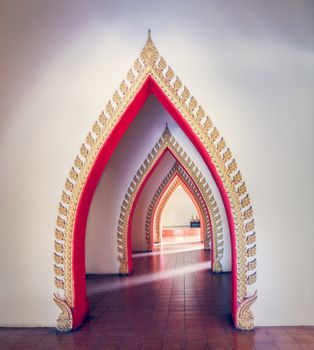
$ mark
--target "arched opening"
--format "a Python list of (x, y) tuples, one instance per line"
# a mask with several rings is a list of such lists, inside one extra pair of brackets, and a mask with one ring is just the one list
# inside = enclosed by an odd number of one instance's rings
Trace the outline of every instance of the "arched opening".
[[(189, 156), (184, 150), (173, 136), (167, 126), (166, 128), (145, 160), (138, 170), (127, 191), (124, 197), (119, 217), (118, 232), (117, 236), (118, 240), (118, 251), (120, 254), (120, 273), (124, 275), (131, 273), (133, 269), (132, 246), (132, 234), (134, 213), (139, 201), (141, 195), (154, 173), (167, 154), (171, 155), (179, 165), (175, 169), (177, 174), (170, 173), (170, 175), (178, 175), (181, 179), (195, 194), (195, 198), (199, 198), (199, 203), (203, 208), (204, 217), (206, 220), (205, 249), (210, 247), (209, 241), (212, 236), (211, 243), (212, 255), (211, 253), (212, 268), (214, 272), (221, 272), (222, 268), (220, 262), (223, 256), (223, 240), (222, 223), (219, 209), (212, 192), (203, 175), (191, 160)], [(152, 204), (148, 210), (145, 228), (148, 233), (147, 245), (151, 251), (155, 235), (157, 234), (157, 240), (160, 241), (159, 215), (155, 215), (157, 209), (161, 200), (171, 184), (165, 186), (168, 182), (163, 182), (164, 187), (160, 191), (161, 197), (158, 192), (153, 197)]]
[[(187, 172), (179, 161), (177, 161), (162, 181), (156, 191), (153, 195), (147, 210), (145, 226), (145, 233), (147, 249), (150, 252), (153, 248), (153, 243), (160, 243), (160, 215), (157, 214), (162, 206), (163, 199), (168, 200), (167, 199), (176, 188), (177, 183), (183, 184), (195, 205), (199, 210), (199, 216), (201, 224), (201, 238), (204, 243), (204, 249), (217, 248), (214, 244), (216, 244), (221, 241), (223, 237), (222, 232), (222, 228), (219, 224), (220, 220), (220, 216), (218, 207), (213, 195), (209, 189), (209, 186), (205, 181), (198, 187), (191, 177), (193, 172), (197, 179), (197, 174), (200, 174), (197, 168), (190, 168), (191, 173)], [(212, 262), (216, 261), (217, 251), (213, 249)], [(211, 224), (211, 215), (214, 222)], [(184, 159), (181, 158), (183, 163), (185, 163)]]
[[(212, 123), (186, 88), (181, 88), (182, 84), (162, 58), (149, 38), (141, 54), (141, 60), (136, 61), (133, 69), (128, 73), (128, 83), (122, 82), (119, 91), (114, 94), (113, 103), (109, 103), (106, 108), (106, 113), (101, 114), (81, 148), (81, 154), (76, 159), (66, 183), (59, 209), (57, 223), (55, 249), (55, 259), (56, 287), (60, 290), (64, 290), (64, 296), (56, 295), (55, 299), (62, 311), (58, 321), (58, 329), (69, 330), (75, 328), (82, 323), (88, 312), (88, 302), (86, 296), (85, 267), (85, 235), (88, 212), (94, 192), (100, 177), (116, 147), (150, 94), (154, 94), (188, 137), (199, 153), (211, 174), (220, 192), (228, 220), (232, 250), (232, 313), (235, 326), (242, 329), (249, 329), (253, 327), (253, 316), (249, 309), (257, 296), (248, 294), (248, 285), (255, 283), (255, 237), (253, 216), (249, 198), (244, 182), (230, 151)], [(130, 254), (130, 241), (127, 245)], [(127, 269), (132, 271), (132, 264)], [(133, 196), (132, 189), (128, 195)]]

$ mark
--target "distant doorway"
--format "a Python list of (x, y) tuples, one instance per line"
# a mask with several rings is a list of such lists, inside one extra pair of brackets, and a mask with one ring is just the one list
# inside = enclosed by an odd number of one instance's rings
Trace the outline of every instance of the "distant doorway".
[(166, 204), (162, 213), (161, 221), (162, 229), (162, 238), (161, 243), (166, 244), (187, 243), (200, 242), (202, 241), (201, 236), (199, 208), (196, 207), (189, 195), (183, 187), (180, 184), (173, 193)]

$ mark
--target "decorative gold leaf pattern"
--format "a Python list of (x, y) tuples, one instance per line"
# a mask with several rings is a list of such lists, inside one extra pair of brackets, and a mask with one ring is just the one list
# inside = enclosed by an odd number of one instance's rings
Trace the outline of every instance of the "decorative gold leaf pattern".
[(58, 253), (63, 253), (64, 248), (62, 244), (55, 241), (55, 251)]
[(252, 274), (250, 274), (247, 278), (248, 284), (251, 285), (255, 283), (256, 283), (256, 272)]
[(68, 191), (72, 192), (72, 191), (74, 187), (73, 183), (68, 180), (70, 179), (67, 179), (65, 185), (65, 189)]
[(247, 267), (248, 271), (250, 271), (255, 270), (257, 265), (256, 263), (256, 259), (253, 260), (248, 263), (248, 269)]
[(67, 214), (67, 208), (65, 207), (60, 203), (59, 204), (59, 209), (58, 207), (59, 214), (66, 216)]
[(85, 145), (86, 144), (82, 144), (81, 149), (80, 147), (80, 151), (81, 155), (85, 157), (85, 159), (88, 154), (88, 150)]
[(56, 264), (58, 264), (62, 265), (64, 262), (64, 261), (63, 257), (55, 253), (54, 254), (54, 259)]
[(64, 233), (56, 228), (55, 231), (55, 235), (56, 239), (60, 240), (64, 240)]
[(128, 87), (124, 80), (121, 82), (121, 83), (119, 88), (123, 95), (125, 95), (127, 93), (128, 89)]
[(55, 265), (54, 266), (54, 271), (56, 276), (63, 276), (64, 274), (64, 273), (63, 269)]
[(93, 146), (95, 141), (91, 134), (92, 133), (89, 133), (86, 138), (86, 143), (90, 146), (92, 147)]
[(70, 172), (70, 178), (75, 181), (76, 179), (77, 181), (78, 175), (78, 174), (72, 166), (72, 168)]
[(64, 289), (64, 282), (61, 280), (57, 278), (55, 278), (55, 284), (56, 288), (60, 289)]
[(167, 74), (166, 72), (166, 77), (169, 82), (173, 79), (174, 75), (174, 73), (172, 69), (170, 68), (172, 67), (168, 67)]
[(246, 243), (247, 245), (254, 244), (256, 240), (256, 234), (255, 232), (250, 235), (246, 237)]
[(98, 120), (102, 126), (105, 126), (107, 121), (107, 119), (103, 111), (102, 111), (100, 115), (99, 116)]
[(58, 227), (63, 228), (65, 228), (65, 224), (66, 224), (65, 220), (64, 220), (58, 216), (57, 218), (57, 222), (56, 222)]
[(241, 206), (244, 208), (250, 205), (251, 203), (249, 195), (247, 194), (241, 201)]
[(184, 88), (184, 89), (181, 96), (183, 97), (181, 98), (185, 101), (184, 102), (189, 98), (190, 94), (189, 90), (185, 87)]
[(252, 248), (248, 248), (247, 251), (246, 255), (248, 256), (246, 257), (252, 257), (256, 255), (256, 246), (255, 244)]
[(111, 103), (111, 101), (109, 101), (106, 106), (105, 109), (105, 111), (110, 115), (108, 116), (113, 117), (114, 113), (114, 109)]
[(180, 79), (177, 77), (176, 78), (176, 79), (173, 85), (174, 88), (177, 93), (178, 91), (182, 86), (182, 83)]
[(64, 203), (69, 204), (71, 199), (70, 195), (69, 195), (63, 191), (62, 196), (62, 200)]
[(166, 62), (163, 57), (161, 57), (159, 62), (158, 66), (161, 71), (163, 71), (167, 66)]
[(77, 156), (74, 163), (75, 167), (79, 169), (82, 169), (83, 165), (83, 161)]
[(253, 216), (253, 210), (251, 206), (250, 208), (246, 210), (243, 212), (243, 216), (245, 220), (251, 219)]
[(200, 105), (196, 114), (196, 117), (200, 120), (202, 120), (205, 115), (205, 113), (202, 107)]

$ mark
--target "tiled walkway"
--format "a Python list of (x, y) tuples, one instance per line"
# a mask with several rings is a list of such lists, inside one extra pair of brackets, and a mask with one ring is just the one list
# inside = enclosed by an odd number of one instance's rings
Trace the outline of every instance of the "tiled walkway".
[(128, 277), (108, 276), (90, 276), (87, 282), (91, 310), (89, 320), (78, 330), (68, 334), (61, 334), (51, 329), (0, 329), (0, 349), (122, 349), (132, 350), (183, 349), (241, 349), (269, 350), (278, 349), (290, 350), (307, 349), (314, 349), (314, 327), (279, 327), (259, 328), (250, 332), (237, 332), (233, 329), (230, 318), (231, 273), (214, 275), (209, 272), (209, 253), (202, 250), (199, 244), (187, 245), (166, 245), (163, 252), (136, 254), (134, 260), (135, 273)]

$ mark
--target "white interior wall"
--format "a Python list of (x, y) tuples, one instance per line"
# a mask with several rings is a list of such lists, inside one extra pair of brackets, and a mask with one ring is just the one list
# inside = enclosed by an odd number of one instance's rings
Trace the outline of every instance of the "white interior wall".
[(167, 227), (190, 226), (191, 215), (195, 218), (198, 214), (197, 210), (194, 204), (191, 199), (182, 187), (178, 187), (169, 199), (164, 209), (162, 216), (162, 226)]
[(255, 212), (258, 250), (258, 300), (254, 308), (257, 325), (283, 325), (314, 324), (314, 281), (312, 277), (314, 237), (312, 224), (313, 202), (312, 174), (314, 169), (313, 148), (313, 100), (310, 92), (313, 88), (313, 4), (312, 0), (262, 1), (255, 0), (179, 2), (170, 0), (166, 3), (141, 1), (50, 1), (30, 0), (22, 2), (3, 0), (0, 4), (0, 101), (0, 161), (2, 166), (0, 176), (1, 189), (0, 304), (0, 325), (53, 326), (59, 311), (51, 300), (54, 289), (52, 253), (57, 206), (66, 176), (83, 140), (106, 101), (110, 98), (141, 49), (146, 38), (147, 28), (151, 28), (153, 37), (161, 52), (207, 111), (233, 151), (250, 191)]

